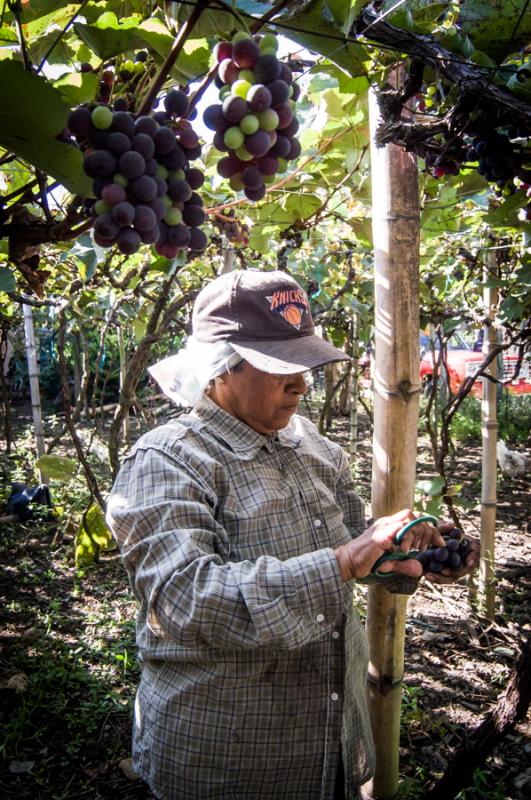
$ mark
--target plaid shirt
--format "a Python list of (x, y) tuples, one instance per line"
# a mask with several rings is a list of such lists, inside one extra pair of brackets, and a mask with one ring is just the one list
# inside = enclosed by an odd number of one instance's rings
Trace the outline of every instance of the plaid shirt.
[(137, 636), (142, 672), (136, 703), (133, 739), (133, 766), (162, 800), (331, 800), (341, 750), (350, 793), (373, 773), (374, 757), (366, 701), (367, 649), (365, 635), (353, 607), (351, 590), (341, 582), (334, 549), (365, 528), (362, 504), (354, 489), (346, 457), (339, 446), (322, 437), (311, 422), (297, 415), (275, 436), (263, 436), (204, 397), (194, 411), (141, 437), (125, 461), (110, 497), (108, 520), (119, 545), (139, 606)]

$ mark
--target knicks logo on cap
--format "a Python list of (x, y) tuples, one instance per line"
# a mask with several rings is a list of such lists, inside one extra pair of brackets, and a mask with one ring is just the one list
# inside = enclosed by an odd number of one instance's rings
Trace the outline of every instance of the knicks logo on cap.
[(272, 296), (266, 297), (270, 304), (270, 311), (274, 314), (279, 314), (291, 325), (298, 330), (300, 329), (304, 314), (308, 309), (308, 302), (305, 293), (299, 289), (294, 290), (289, 289), (275, 291)]

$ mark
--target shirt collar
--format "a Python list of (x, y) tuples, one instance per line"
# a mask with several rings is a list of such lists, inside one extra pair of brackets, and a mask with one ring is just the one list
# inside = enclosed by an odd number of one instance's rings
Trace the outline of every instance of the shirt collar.
[(199, 419), (212, 435), (226, 443), (233, 451), (244, 458), (252, 459), (263, 447), (269, 452), (273, 452), (276, 441), (282, 446), (295, 448), (299, 446), (302, 436), (302, 431), (296, 421), (296, 417), (293, 417), (285, 428), (271, 435), (264, 435), (254, 430), (244, 422), (222, 409), (204, 393), (193, 410), (192, 415)]

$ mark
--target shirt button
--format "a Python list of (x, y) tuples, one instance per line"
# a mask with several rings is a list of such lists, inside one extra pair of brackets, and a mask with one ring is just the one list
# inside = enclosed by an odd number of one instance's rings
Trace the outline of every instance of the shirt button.
[(314, 526), (318, 528), (319, 527), (321, 527), (322, 523), (320, 519), (318, 518), (317, 517), (314, 521)]
[(332, 636), (333, 639), (338, 639), (340, 635), (338, 631), (333, 631)]
[(331, 700), (335, 702), (337, 702), (339, 699), (339, 695), (335, 692), (334, 691), (331, 695)]
[(325, 618), (323, 614), (318, 614), (316, 618), (316, 621), (320, 623), (324, 622)]

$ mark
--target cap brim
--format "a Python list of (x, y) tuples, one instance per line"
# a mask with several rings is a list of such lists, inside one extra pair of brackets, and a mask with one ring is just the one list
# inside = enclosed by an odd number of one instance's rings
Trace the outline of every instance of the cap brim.
[(315, 334), (279, 341), (250, 340), (243, 342), (230, 341), (232, 348), (255, 368), (267, 373), (282, 374), (292, 374), (309, 370), (333, 362), (350, 360), (349, 356)]

